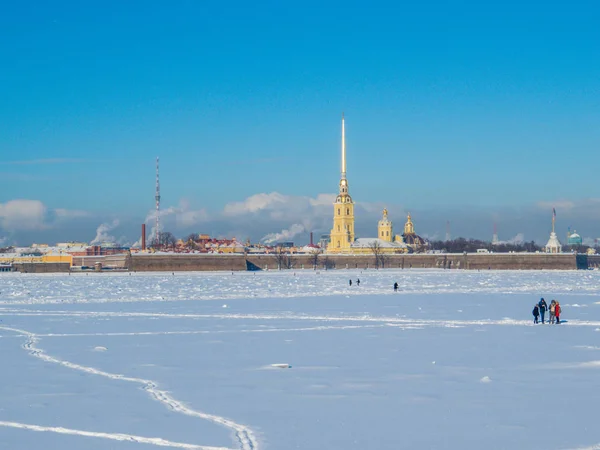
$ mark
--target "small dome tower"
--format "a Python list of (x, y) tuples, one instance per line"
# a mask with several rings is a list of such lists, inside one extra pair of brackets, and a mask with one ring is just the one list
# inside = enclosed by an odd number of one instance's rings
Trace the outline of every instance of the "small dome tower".
[(393, 238), (393, 232), (392, 228), (393, 226), (392, 222), (388, 218), (388, 213), (387, 209), (384, 209), (382, 219), (378, 223), (378, 238), (388, 242), (392, 242)]

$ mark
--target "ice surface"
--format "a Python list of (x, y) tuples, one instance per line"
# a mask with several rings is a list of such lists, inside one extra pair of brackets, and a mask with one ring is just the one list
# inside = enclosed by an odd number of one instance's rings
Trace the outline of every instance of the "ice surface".
[[(0, 350), (5, 359), (0, 377), (0, 448), (121, 449), (149, 448), (230, 449), (475, 449), (563, 449), (592, 448), (600, 442), (595, 394), (600, 367), (600, 273), (596, 271), (471, 272), (423, 270), (347, 271), (238, 273), (41, 275), (0, 273)], [(532, 325), (531, 309), (540, 296), (561, 301), (562, 325)], [(349, 287), (347, 280), (359, 278), (362, 285)], [(394, 293), (391, 285), (397, 280), (401, 292)], [(290, 364), (284, 371), (277, 364)]]

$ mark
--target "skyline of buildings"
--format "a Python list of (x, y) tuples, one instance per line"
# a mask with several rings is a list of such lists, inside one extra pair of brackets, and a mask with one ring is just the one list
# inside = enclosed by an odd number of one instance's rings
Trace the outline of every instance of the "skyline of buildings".
[[(333, 225), (329, 234), (321, 234), (322, 246), (326, 240), (327, 251), (331, 253), (361, 252), (367, 250), (370, 244), (375, 240), (390, 252), (399, 252), (423, 250), (427, 245), (427, 239), (416, 234), (410, 213), (407, 214), (407, 221), (404, 227), (404, 233), (400, 235), (393, 235), (392, 222), (389, 218), (387, 206), (383, 210), (383, 217), (378, 221), (376, 237), (363, 237), (355, 232), (355, 204), (349, 192), (349, 184), (347, 176), (347, 161), (345, 127), (345, 119), (342, 113), (341, 130), (341, 171), (338, 193), (333, 204)], [(156, 157), (156, 168), (155, 213), (147, 216), (142, 227), (146, 234), (146, 239), (149, 243), (159, 233), (162, 213), (169, 217), (174, 211), (170, 208), (163, 212), (160, 211), (159, 157)], [(121, 246), (138, 248), (143, 246), (144, 239), (139, 239), (134, 243), (120, 241), (107, 233), (119, 226), (119, 220), (115, 219), (112, 224), (102, 224), (97, 228), (96, 237), (91, 241), (91, 245)], [(301, 226), (291, 233), (284, 229), (281, 233), (272, 232), (255, 242), (274, 243), (288, 242), (304, 233), (313, 233), (321, 230)], [(566, 233), (565, 246), (576, 246), (580, 245), (597, 246), (598, 240), (583, 239), (578, 233), (569, 226)], [(553, 207), (552, 228), (551, 237), (546, 246), (560, 252), (561, 246), (558, 235), (555, 231), (556, 209)], [(508, 242), (499, 240), (497, 221), (493, 222), (493, 233), (490, 240), (492, 244), (496, 245)], [(451, 238), (450, 228), (451, 222), (446, 220), (446, 241)], [(285, 205), (285, 197), (280, 200), (281, 205)], [(4, 241), (0, 245), (6, 246), (11, 244)], [(250, 242), (250, 237), (243, 239), (237, 239)], [(155, 227), (145, 227), (153, 222)], [(217, 233), (220, 239), (227, 239)], [(519, 241), (526, 241), (524, 235)], [(441, 240), (434, 237), (428, 240)], [(511, 242), (520, 243), (516, 239)]]

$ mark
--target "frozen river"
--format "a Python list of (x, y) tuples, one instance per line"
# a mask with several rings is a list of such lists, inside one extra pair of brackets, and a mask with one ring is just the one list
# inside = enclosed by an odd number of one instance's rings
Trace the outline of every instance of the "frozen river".
[[(600, 364), (600, 271), (529, 271), (525, 272), (405, 270), (365, 271), (302, 272), (50, 275), (0, 274), (0, 349), (4, 361), (0, 377), (0, 449), (132, 449), (157, 448), (266, 450), (427, 449), (600, 449), (596, 394)], [(562, 325), (532, 325), (531, 309), (541, 296), (560, 301), (563, 310)], [(392, 291), (394, 281), (401, 286), (397, 294)]]

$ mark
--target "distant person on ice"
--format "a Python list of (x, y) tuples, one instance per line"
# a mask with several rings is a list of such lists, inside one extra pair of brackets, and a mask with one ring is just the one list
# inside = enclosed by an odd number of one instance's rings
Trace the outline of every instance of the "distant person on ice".
[(360, 279), (357, 279), (357, 283), (356, 281), (358, 287), (359, 285), (360, 287)]
[(398, 284), (396, 281), (393, 286), (395, 292), (397, 292), (398, 288)]
[(352, 286), (352, 281), (350, 278), (349, 282), (349, 286)]
[(555, 322), (555, 317), (556, 301), (554, 300), (552, 300), (549, 309), (549, 315), (550, 313), (549, 322), (550, 324), (554, 324)]
[(548, 308), (548, 306), (544, 299), (545, 298), (541, 298), (539, 303), (538, 304), (540, 312), (541, 320), (542, 324), (544, 324), (545, 319), (545, 315), (546, 311)]
[(536, 324), (538, 323), (539, 311), (539, 307), (536, 303), (533, 309), (532, 313), (534, 317), (534, 324)]
[(561, 309), (560, 305), (558, 301), (556, 301), (555, 310), (555, 312), (556, 324), (560, 324), (560, 319)]

